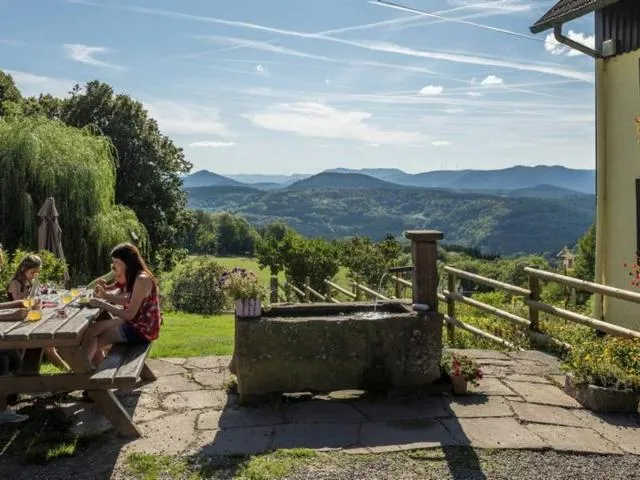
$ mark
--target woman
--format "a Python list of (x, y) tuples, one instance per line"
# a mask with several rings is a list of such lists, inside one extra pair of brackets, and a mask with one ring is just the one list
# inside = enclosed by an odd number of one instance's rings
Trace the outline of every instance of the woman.
[(157, 339), (162, 321), (159, 303), (157, 282), (145, 263), (138, 250), (134, 245), (126, 243), (116, 246), (111, 254), (112, 260), (112, 266), (118, 283), (124, 285), (125, 296), (108, 294), (102, 285), (97, 285), (94, 293), (95, 297), (91, 299), (91, 307), (100, 308), (112, 314), (115, 318), (94, 323), (85, 336), (85, 346), (89, 361), (97, 365), (105, 358), (101, 349), (116, 343), (147, 344)]
[[(34, 280), (39, 273), (42, 267), (42, 261), (40, 257), (36, 255), (27, 255), (21, 261), (14, 275), (7, 286), (7, 295), (10, 301), (15, 301), (22, 300), (28, 297), (32, 288)], [(59, 369), (68, 372), (69, 368), (60, 356), (55, 348), (50, 347), (43, 350), (50, 363)]]

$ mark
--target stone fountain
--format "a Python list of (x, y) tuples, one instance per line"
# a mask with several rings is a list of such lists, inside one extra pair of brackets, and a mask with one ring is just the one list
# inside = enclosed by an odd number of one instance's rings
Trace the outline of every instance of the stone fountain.
[(442, 232), (434, 231), (409, 231), (404, 234), (412, 242), (413, 276), (413, 296), (411, 305), (398, 301), (379, 302), (375, 305), (368, 303), (328, 304), (278, 304), (264, 310), (260, 318), (236, 318), (235, 344), (232, 371), (237, 375), (238, 391), (241, 403), (249, 403), (274, 394), (307, 392), (318, 393), (346, 390), (384, 391), (428, 388), (441, 377), (442, 337), (443, 315), (437, 312), (437, 241), (443, 238)]

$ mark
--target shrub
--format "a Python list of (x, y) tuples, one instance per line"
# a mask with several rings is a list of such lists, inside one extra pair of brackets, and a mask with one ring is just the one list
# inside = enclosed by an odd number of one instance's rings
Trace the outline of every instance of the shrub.
[(607, 388), (630, 389), (640, 393), (640, 341), (609, 337), (599, 338), (594, 335), (591, 339), (575, 344), (573, 349), (568, 355), (564, 364), (564, 369), (572, 373), (577, 381)]
[[(47, 283), (62, 284), (64, 280), (64, 273), (67, 268), (66, 262), (57, 258), (52, 252), (46, 251), (42, 251), (37, 253), (41, 258), (43, 262), (43, 266), (39, 275), (39, 282), (43, 284)], [(17, 250), (12, 254), (5, 254), (4, 262), (4, 266), (0, 266), (0, 301), (7, 301), (6, 290), (9, 282), (15, 273), (21, 260), (27, 255), (34, 253), (22, 250)]]
[(167, 309), (179, 310), (190, 313), (207, 314), (221, 313), (227, 304), (227, 300), (219, 280), (226, 270), (211, 257), (191, 257), (178, 264), (174, 270), (162, 277), (163, 307)]

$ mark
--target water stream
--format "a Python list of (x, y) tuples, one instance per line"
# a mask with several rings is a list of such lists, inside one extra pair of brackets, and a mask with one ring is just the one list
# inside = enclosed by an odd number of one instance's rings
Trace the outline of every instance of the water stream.
[[(384, 280), (387, 275), (387, 272), (384, 272), (381, 277), (378, 286), (377, 292), (380, 293), (382, 288), (382, 285)], [(378, 298), (376, 295), (374, 298), (374, 304), (373, 313), (376, 313), (377, 304)]]

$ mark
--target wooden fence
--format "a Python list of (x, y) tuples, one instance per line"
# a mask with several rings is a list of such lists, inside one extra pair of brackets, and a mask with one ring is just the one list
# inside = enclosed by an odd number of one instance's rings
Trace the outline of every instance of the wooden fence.
[[(446, 281), (437, 298), (446, 307), (445, 324), (450, 342), (455, 339), (456, 329), (464, 330), (480, 337), (513, 349), (519, 348), (507, 340), (485, 331), (458, 318), (456, 306), (462, 304), (472, 307), (523, 328), (526, 335), (537, 345), (568, 349), (573, 347), (540, 331), (539, 322), (541, 312), (592, 328), (603, 333), (629, 339), (640, 339), (640, 332), (619, 326), (585, 315), (574, 312), (542, 302), (540, 296), (540, 282), (555, 282), (567, 288), (591, 293), (640, 304), (640, 293), (633, 292), (585, 281), (538, 269), (537, 267), (526, 267), (525, 272), (528, 277), (528, 288), (519, 287), (458, 269), (446, 265), (443, 270), (446, 275)], [(342, 303), (334, 297), (340, 295), (351, 301), (356, 301), (367, 297), (380, 300), (403, 299), (406, 291), (412, 289), (412, 283), (401, 277), (402, 273), (410, 272), (412, 267), (399, 267), (390, 270), (390, 278), (395, 284), (395, 296), (388, 297), (364, 285), (353, 282), (350, 290), (325, 279), (326, 293), (322, 294), (311, 288), (308, 277), (303, 288), (298, 288), (287, 283), (281, 284), (275, 276), (271, 282), (271, 300), (275, 303), (279, 301), (293, 301), (308, 302), (317, 301)], [(515, 314), (482, 302), (458, 292), (456, 286), (461, 279), (489, 287), (521, 299), (527, 308), (527, 319)]]

